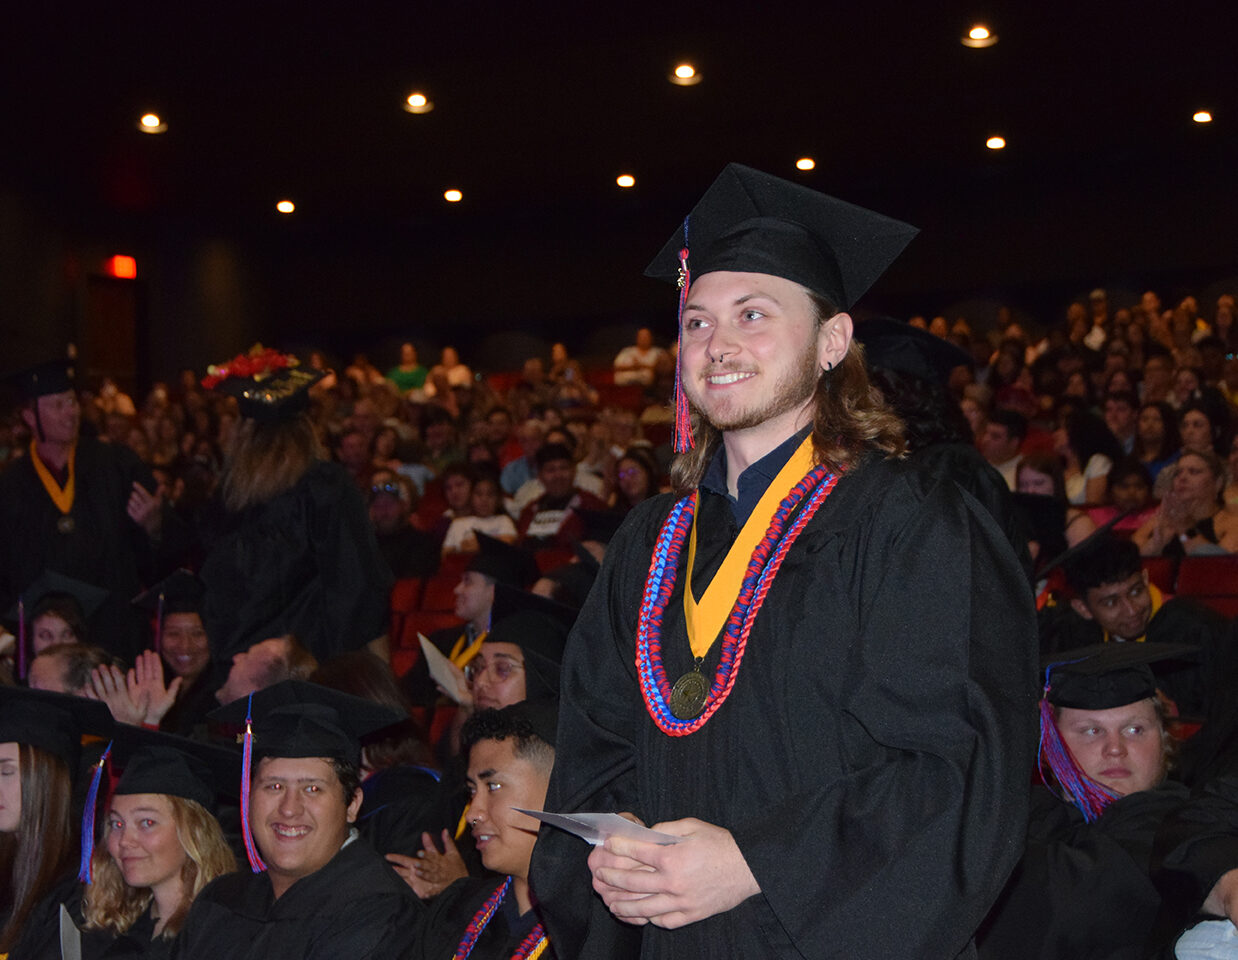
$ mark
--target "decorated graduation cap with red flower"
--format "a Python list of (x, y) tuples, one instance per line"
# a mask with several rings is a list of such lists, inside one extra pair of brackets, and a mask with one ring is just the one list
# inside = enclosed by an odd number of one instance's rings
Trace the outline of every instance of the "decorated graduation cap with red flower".
[(256, 343), (249, 351), (221, 364), (211, 365), (201, 383), (204, 388), (219, 391), (236, 399), (242, 416), (265, 422), (277, 422), (293, 418), (308, 408), (310, 387), (325, 375), (320, 371), (303, 368), (295, 355), (281, 353)]

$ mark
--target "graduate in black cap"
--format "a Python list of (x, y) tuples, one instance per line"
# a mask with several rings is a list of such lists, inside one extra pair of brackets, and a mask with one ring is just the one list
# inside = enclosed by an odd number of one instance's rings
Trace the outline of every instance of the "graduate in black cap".
[(157, 543), (163, 532), (164, 510), (153, 475), (129, 448), (79, 435), (80, 413), (72, 364), (55, 360), (10, 377), (20, 391), (22, 418), (32, 434), (29, 452), (0, 474), (0, 526), (5, 532), (0, 551), (0, 609), (5, 609), (47, 568), (106, 589), (113, 595), (99, 615), (97, 643), (130, 660), (143, 647), (140, 621), (124, 602), (141, 590), (143, 579), (155, 569)]
[(0, 952), (15, 958), (57, 956), (59, 905), (75, 894), (81, 854), (78, 842), (78, 809), (74, 810), (74, 787), (82, 755), (83, 734), (107, 735), (113, 724), (106, 707), (93, 701), (47, 692), (0, 686)]
[(236, 860), (214, 813), (217, 794), (234, 791), (240, 772), (240, 750), (221, 748), (137, 727), (118, 727), (112, 756), (121, 775), (106, 806), (100, 802), (103, 817), (102, 838), (93, 853), (91, 874), (82, 896), (83, 957), (166, 958), (197, 894), (215, 878), (236, 870)]
[(213, 882), (198, 897), (181, 932), (178, 957), (188, 960), (259, 958), (265, 960), (356, 957), (376, 959), (405, 957), (413, 942), (421, 903), (369, 845), (359, 840), (353, 824), (362, 803), (359, 738), (402, 719), (385, 706), (312, 684), (287, 680), (214, 712), (211, 719), (252, 730), (241, 787), (244, 837), (250, 866)]
[(108, 598), (108, 591), (50, 569), (45, 571), (22, 591), (7, 612), (6, 619), (12, 626), (16, 635), (15, 663), (18, 678), (25, 679), (31, 659), (50, 647), (65, 644), (87, 644), (90, 640), (89, 622)]
[(468, 783), (472, 801), (466, 817), (488, 875), (459, 879), (435, 898), (423, 922), (413, 957), (428, 960), (466, 956), (476, 960), (549, 960), (554, 957), (529, 886), (529, 866), (539, 824), (517, 809), (542, 810), (555, 755), (557, 704), (554, 699), (528, 700), (499, 710), (485, 710), (472, 717), (462, 731), (468, 754)]
[(214, 696), (221, 682), (217, 670), (213, 669), (210, 642), (202, 616), (206, 590), (201, 580), (189, 570), (179, 569), (132, 601), (136, 606), (149, 612), (154, 619), (155, 641), (154, 649), (166, 669), (167, 679), (163, 700), (170, 702), (167, 710), (157, 722), (163, 731), (188, 736), (205, 724), (206, 714), (219, 705)]
[(986, 513), (951, 482), (926, 477), (900, 463), (902, 426), (871, 388), (848, 312), (916, 233), (908, 225), (745, 167), (728, 166), (646, 272), (681, 285), (675, 493), (639, 503), (615, 537), (565, 651), (557, 760), (547, 802), (549, 810), (627, 812), (685, 840), (669, 847), (612, 838), (592, 852), (574, 836), (542, 832), (531, 878), (559, 955), (581, 958), (953, 957), (967, 953), (971, 936), (1016, 859), (1034, 738), (1031, 725), (1035, 628), (1030, 587), (1006, 541)]
[(1000, 526), (1031, 579), (1033, 566), (1028, 547), (1028, 524), (1014, 506), (1010, 490), (1001, 474), (984, 459), (973, 442), (971, 428), (954, 398), (947, 389), (950, 374), (956, 367), (973, 365), (969, 354), (953, 343), (907, 323), (879, 316), (857, 324), (856, 336), (863, 345), (873, 383), (905, 425), (908, 457), (914, 466), (933, 475), (950, 478), (979, 501)]
[[(1034, 787), (1024, 854), (978, 937), (980, 957), (998, 960), (1099, 958), (1131, 960), (1152, 956), (1167, 934), (1175, 934), (1201, 906), (1222, 873), (1238, 866), (1238, 849), (1231, 842), (1221, 859), (1184, 855), (1207, 831), (1178, 829), (1168, 845), (1156, 841), (1166, 818), (1190, 807), (1188, 790), (1165, 777), (1176, 751), (1151, 664), (1191, 656), (1195, 648), (1178, 644), (1106, 644), (1064, 652), (1045, 665), (1041, 718), (1040, 771), (1045, 785)], [(1196, 890), (1196, 898), (1176, 896), (1170, 905), (1156, 883), (1157, 860), (1182, 860), (1178, 876), (1171, 884), (1178, 892)]]
[(267, 638), (292, 634), (320, 661), (369, 644), (385, 660), (387, 601), (393, 577), (379, 551), (361, 494), (342, 466), (328, 461), (309, 415), (311, 387), (323, 374), (300, 366), (295, 357), (269, 350), (254, 352), (212, 368), (202, 384), (235, 398), (242, 418), (224, 468), (216, 512), (204, 535), (207, 555), (199, 574), (207, 587), (203, 615), (216, 663), (226, 666), (234, 655)]

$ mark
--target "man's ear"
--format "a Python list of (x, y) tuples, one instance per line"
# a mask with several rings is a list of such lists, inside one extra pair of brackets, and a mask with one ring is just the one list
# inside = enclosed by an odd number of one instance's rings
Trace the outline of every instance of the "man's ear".
[(1084, 602), (1080, 599), (1076, 597), (1071, 599), (1071, 604), (1072, 608), (1078, 615), (1087, 620), (1094, 620), (1093, 616)]
[[(35, 415), (34, 404), (27, 404), (22, 407), (20, 412), (22, 421), (26, 424), (27, 427), (32, 433), (37, 431)], [(33, 403), (38, 403), (36, 399)]]
[(818, 361), (822, 370), (828, 370), (838, 366), (846, 356), (853, 334), (853, 321), (849, 314), (841, 312), (822, 323), (818, 331)]
[(359, 788), (356, 788), (352, 802), (348, 805), (346, 819), (349, 824), (355, 823), (364, 799), (363, 791)]

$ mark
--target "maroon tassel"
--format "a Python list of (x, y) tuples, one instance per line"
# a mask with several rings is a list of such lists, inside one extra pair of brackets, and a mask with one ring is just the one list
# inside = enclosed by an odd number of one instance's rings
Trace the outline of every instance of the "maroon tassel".
[(675, 419), (673, 448), (676, 453), (686, 452), (695, 447), (688, 402), (681, 380), (683, 339), (682, 334), (682, 321), (690, 280), (688, 261), (689, 251), (686, 244), (687, 236), (687, 220), (685, 219), (684, 231), (685, 237), (685, 246), (679, 253), (680, 264), (678, 309), (677, 313), (678, 345), (676, 355), (675, 388)]

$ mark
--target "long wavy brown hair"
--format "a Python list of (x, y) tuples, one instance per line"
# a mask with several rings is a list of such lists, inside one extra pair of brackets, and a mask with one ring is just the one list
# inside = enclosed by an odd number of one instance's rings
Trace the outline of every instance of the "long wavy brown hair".
[(77, 831), (70, 815), (71, 781), (68, 767), (63, 759), (40, 748), (20, 743), (18, 758), (21, 795), (21, 812), (17, 832), (0, 835), (0, 906), (8, 910), (8, 921), (0, 931), (0, 954), (12, 951), (33, 908), (72, 866), (77, 845)]
[(250, 506), (267, 502), (290, 489), (299, 481), (316, 461), (326, 459), (326, 453), (312, 422), (306, 414), (301, 414), (291, 420), (274, 423), (261, 423), (252, 419), (244, 419), (238, 425), (228, 451), (221, 490), (225, 507), (230, 511), (238, 512)]
[[(835, 472), (845, 470), (870, 451), (878, 451), (888, 457), (900, 457), (905, 453), (904, 425), (869, 380), (862, 345), (853, 338), (844, 358), (833, 370), (823, 373), (818, 379), (815, 392), (812, 436), (815, 460)], [(691, 408), (695, 448), (677, 456), (671, 467), (672, 486), (678, 496), (684, 496), (698, 486), (722, 438), (719, 430), (705, 420), (698, 410)], [(829, 302), (809, 291), (809, 297), (814, 307), (818, 327), (839, 313)]]
[[(182, 899), (175, 912), (165, 920), (161, 938), (170, 939), (178, 933), (195, 898), (206, 885), (217, 877), (236, 870), (235, 858), (215, 817), (196, 801), (167, 795), (177, 836), (187, 856), (181, 871)], [(143, 915), (153, 899), (151, 889), (143, 887), (132, 887), (125, 883), (122, 873), (104, 846), (100, 844), (92, 858), (93, 882), (85, 891), (83, 910), (86, 929), (106, 931), (116, 936), (123, 934)]]

